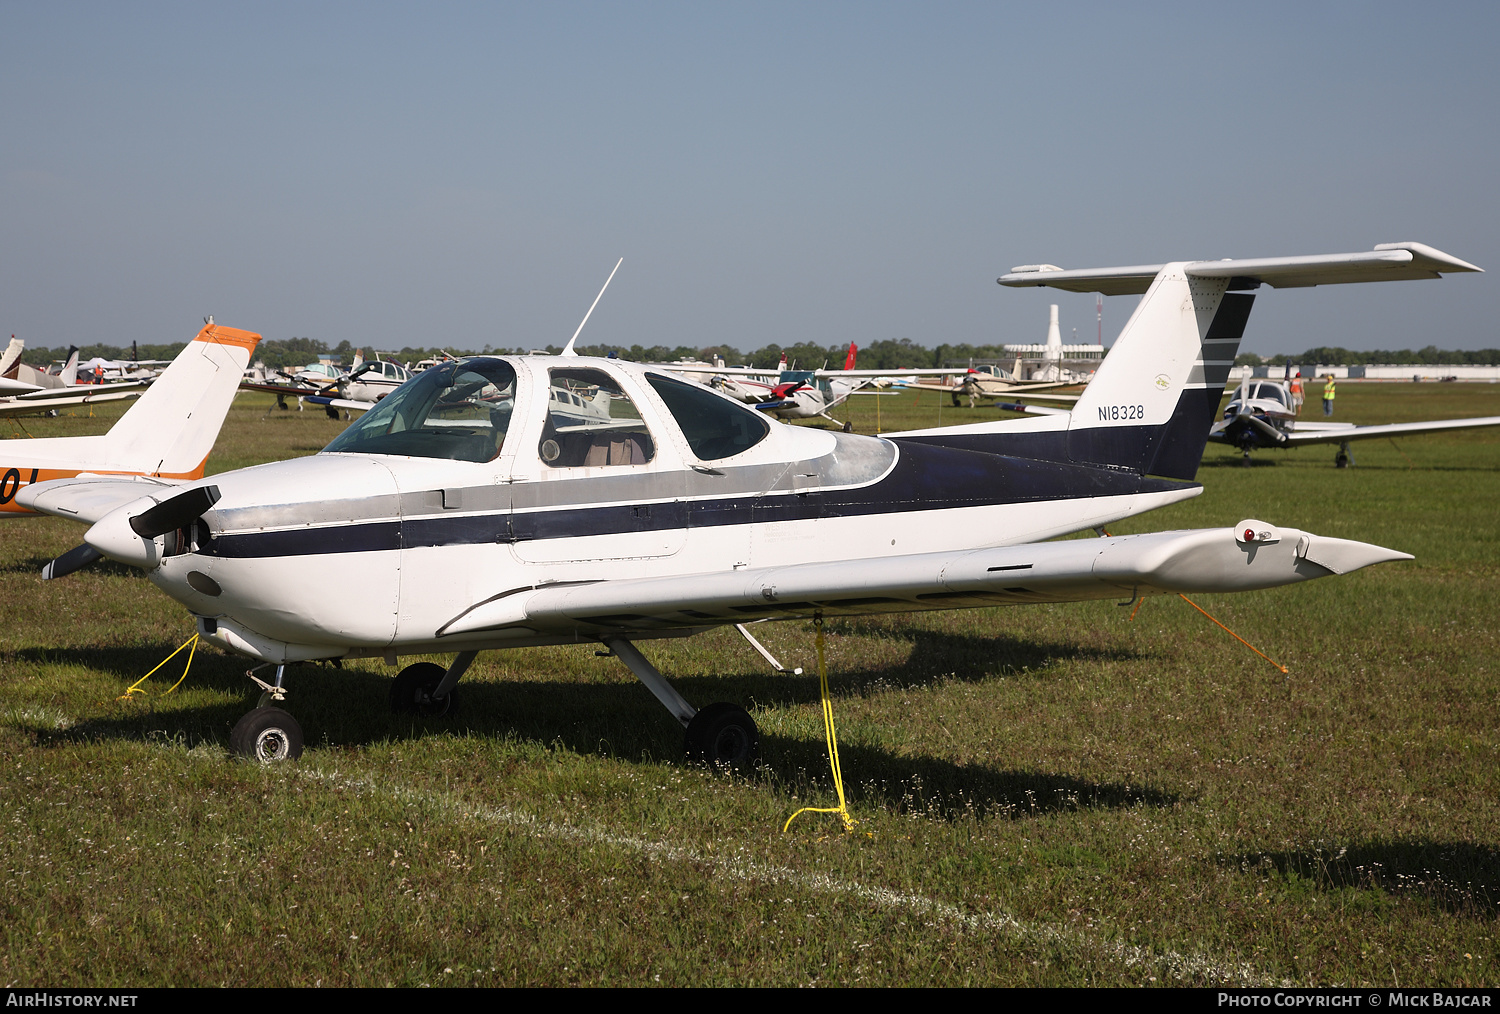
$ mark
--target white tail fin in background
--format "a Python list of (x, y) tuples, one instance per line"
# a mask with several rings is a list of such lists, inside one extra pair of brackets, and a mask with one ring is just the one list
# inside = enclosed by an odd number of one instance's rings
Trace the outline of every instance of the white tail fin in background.
[(79, 355), (79, 349), (75, 346), (70, 346), (69, 354), (65, 364), (58, 376), (62, 386), (74, 386), (77, 382), (77, 378)]
[(24, 340), (19, 339), (12, 335), (9, 345), (0, 359), (0, 376), (4, 376), (17, 362), (24, 349)]
[(198, 334), (104, 437), (109, 470), (179, 478), (199, 478), (259, 338), (259, 334), (211, 324)]

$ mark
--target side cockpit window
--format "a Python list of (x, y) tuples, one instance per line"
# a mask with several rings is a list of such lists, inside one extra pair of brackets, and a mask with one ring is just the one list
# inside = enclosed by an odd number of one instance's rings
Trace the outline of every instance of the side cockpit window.
[(741, 406), (701, 386), (653, 374), (647, 374), (647, 380), (662, 399), (680, 428), (692, 451), (701, 460), (715, 460), (729, 457), (747, 450), (765, 438), (770, 431), (770, 425), (759, 412)]
[(644, 464), (655, 458), (655, 444), (644, 421), (630, 397), (622, 391), (615, 380), (602, 370), (581, 368), (551, 369), (547, 405), (547, 416), (538, 450), (541, 461), (552, 467), (602, 466)]

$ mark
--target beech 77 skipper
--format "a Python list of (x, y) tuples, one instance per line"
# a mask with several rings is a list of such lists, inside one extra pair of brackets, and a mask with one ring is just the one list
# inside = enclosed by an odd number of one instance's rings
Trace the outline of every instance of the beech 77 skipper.
[[(267, 761), (299, 754), (302, 732), (283, 704), (287, 663), (452, 652), (452, 665), (410, 664), (392, 682), (391, 704), (399, 710), (441, 714), (454, 702), (456, 684), (480, 651), (541, 644), (592, 643), (609, 647), (685, 728), (689, 754), (728, 765), (753, 761), (759, 737), (753, 718), (736, 704), (690, 705), (646, 659), (637, 642), (750, 621), (1276, 587), (1411, 557), (1396, 551), (1248, 519), (1224, 528), (1049, 542), (1198, 495), (1195, 473), (1249, 311), (1248, 288), (1261, 274), (1287, 284), (1300, 272), (1325, 282), (1437, 276), (1457, 262), (1403, 250), (1396, 256), (1343, 255), (1244, 261), (1178, 262), (1155, 267), (1062, 273), (1095, 284), (1134, 286), (1145, 295), (1072, 413), (878, 438), (784, 425), (717, 393), (647, 366), (584, 357), (473, 357), (434, 366), (391, 393), (317, 455), (235, 471), (170, 490), (146, 489), (112, 478), (57, 480), (28, 487), (17, 498), (31, 509), (90, 522), (83, 546), (52, 564), (57, 577), (99, 555), (134, 566), (190, 611), (208, 642), (278, 667), (261, 705), (241, 719), (229, 737), (235, 752)], [(343, 576), (338, 597), (305, 578), (310, 557)]]

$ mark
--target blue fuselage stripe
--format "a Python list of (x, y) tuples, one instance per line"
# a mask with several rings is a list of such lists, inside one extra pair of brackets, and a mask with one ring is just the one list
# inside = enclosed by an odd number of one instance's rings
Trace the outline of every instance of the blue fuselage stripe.
[(864, 487), (783, 494), (576, 507), (412, 518), (217, 535), (200, 551), (221, 558), (258, 558), (384, 551), (408, 548), (506, 543), (737, 525), (890, 514), (1127, 495), (1184, 488), (1183, 484), (1144, 477), (1122, 470), (1011, 457), (903, 440), (898, 465), (882, 480)]

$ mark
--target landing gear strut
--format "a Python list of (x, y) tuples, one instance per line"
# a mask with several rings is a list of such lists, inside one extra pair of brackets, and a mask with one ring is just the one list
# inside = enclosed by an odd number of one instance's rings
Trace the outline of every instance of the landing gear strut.
[(263, 690), (256, 708), (242, 717), (231, 730), (229, 744), (232, 753), (246, 759), (264, 763), (270, 763), (299, 758), (303, 749), (303, 735), (300, 726), (290, 714), (275, 705), (285, 700), (285, 690), (283, 684), (285, 665), (280, 663), (276, 669), (274, 683), (268, 684), (255, 677), (253, 669), (247, 675)]
[(701, 710), (694, 709), (667, 681), (630, 641), (620, 638), (607, 638), (604, 642), (613, 654), (620, 658), (685, 728), (685, 753), (690, 760), (744, 771), (754, 766), (759, 757), (759, 734), (753, 719), (742, 707), (726, 702), (711, 704)]
[(1335, 459), (1335, 468), (1347, 468), (1354, 462), (1349, 453), (1349, 448), (1348, 443), (1341, 443), (1340, 448)]

